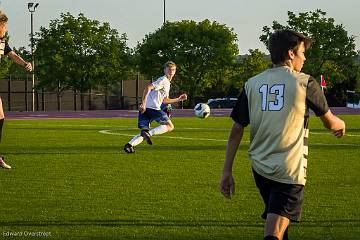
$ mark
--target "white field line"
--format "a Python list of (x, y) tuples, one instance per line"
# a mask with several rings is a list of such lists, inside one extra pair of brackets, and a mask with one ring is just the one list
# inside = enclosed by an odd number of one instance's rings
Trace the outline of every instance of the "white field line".
[[(110, 126), (102, 125), (104, 126), (99, 125), (85, 124), (80, 125), (70, 124), (64, 124), (60, 125), (56, 125), (59, 127), (85, 127), (104, 128), (112, 128), (116, 129), (129, 130), (129, 131), (134, 130), (138, 130), (138, 128), (130, 126)], [(200, 130), (219, 131), (230, 131), (230, 128), (193, 128), (187, 127), (189, 128), (177, 128), (175, 129), (194, 130)], [(331, 133), (315, 132), (311, 132), (310, 130), (310, 134), (319, 135), (332, 135)], [(8, 123), (9, 125), (22, 126), (29, 126), (33, 124), (20, 124), (14, 123), (16, 124)], [(352, 134), (345, 134), (345, 136), (354, 137), (360, 137), (360, 135)]]
[[(222, 142), (226, 142), (229, 140), (225, 139), (221, 139), (203, 138), (199, 138), (181, 137), (161, 136), (156, 136), (158, 137), (172, 139), (188, 140), (197, 141), (209, 141)], [(318, 146), (345, 146), (360, 147), (360, 144), (345, 144), (339, 143), (340, 144), (321, 143), (311, 143), (311, 145)], [(100, 130), (99, 133), (104, 134), (122, 136), (126, 136), (131, 137), (135, 136), (134, 134), (130, 134), (120, 133), (110, 132), (113, 130)], [(248, 139), (247, 141), (243, 141), (241, 142), (249, 143)], [(186, 128), (182, 128), (180, 129), (184, 129)], [(329, 133), (325, 133), (323, 134), (327, 134)], [(319, 133), (322, 134), (324, 133)], [(354, 135), (357, 136), (359, 135)]]
[[(332, 133), (326, 133), (314, 132), (310, 132), (310, 134), (319, 135), (332, 135)], [(360, 137), (360, 135), (348, 134), (346, 132), (345, 136), (354, 137)]]
[[(59, 127), (89, 127), (100, 128), (98, 127), (105, 128), (114, 128), (114, 130), (119, 129), (133, 131), (131, 130), (136, 130), (139, 128), (133, 128), (129, 126), (109, 126), (103, 125), (105, 126), (86, 124), (82, 125), (70, 124), (65, 124), (61, 125), (56, 125)], [(164, 136), (160, 136), (158, 137), (173, 139), (189, 140), (210, 141), (223, 142), (227, 142), (228, 140), (221, 139), (201, 138), (178, 137)], [(344, 144), (340, 143), (336, 144), (324, 143), (311, 143), (311, 145), (326, 146), (350, 146), (359, 147), (360, 145), (360, 144)], [(197, 130), (220, 131), (228, 131), (231, 129), (227, 128), (213, 128), (215, 129), (207, 128), (178, 128), (176, 129), (193, 130)], [(99, 133), (111, 135), (125, 136), (132, 137), (135, 135), (133, 134), (127, 134), (110, 132), (113, 130), (100, 130)], [(310, 133), (310, 134), (319, 135), (332, 135), (331, 133), (311, 132)], [(350, 134), (346, 134), (345, 137), (360, 137), (360, 135)], [(32, 124), (10, 124), (12, 125), (23, 126), (28, 126)], [(249, 141), (241, 141), (244, 142), (249, 143)]]
[[(80, 125), (72, 124), (63, 124), (61, 125), (56, 125), (59, 127), (89, 127), (100, 128), (98, 127), (105, 128), (123, 129), (126, 130), (137, 130), (138, 128), (130, 126), (105, 126), (107, 125), (101, 126), (93, 124), (78, 124)], [(175, 129), (195, 130), (201, 130), (220, 131), (230, 131), (230, 128), (177, 128)], [(319, 135), (332, 135), (331, 133), (313, 132), (310, 131), (310, 134)], [(21, 126), (31, 126), (32, 124), (27, 123), (21, 124), (15, 123), (17, 124), (11, 124), (11, 123), (8, 125)], [(346, 137), (360, 137), (360, 135), (352, 134), (345, 134)], [(103, 133), (106, 134), (120, 135), (121, 134), (109, 133)], [(127, 135), (121, 135), (124, 136), (134, 136), (129, 134)], [(174, 137), (167, 137), (170, 138), (176, 138)], [(218, 139), (214, 139), (214, 140), (219, 141)], [(209, 141), (213, 141), (211, 140), (206, 140)], [(185, 138), (183, 139), (187, 139), (189, 138)], [(177, 138), (182, 138), (180, 137), (179, 137)], [(193, 140), (192, 137), (191, 140)]]
[[(198, 138), (180, 137), (163, 136), (159, 136), (159, 137), (164, 138), (174, 139), (189, 140), (209, 141), (226, 142), (228, 141), (226, 140), (219, 139), (203, 138)], [(112, 130), (100, 130), (99, 133), (111, 135), (126, 136), (132, 137), (136, 135), (133, 134), (127, 134), (119, 133), (109, 132)]]

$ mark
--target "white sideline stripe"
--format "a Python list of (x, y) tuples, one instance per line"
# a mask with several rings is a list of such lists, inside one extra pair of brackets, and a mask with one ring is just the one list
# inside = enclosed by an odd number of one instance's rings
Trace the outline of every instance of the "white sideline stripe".
[[(333, 135), (330, 133), (322, 133), (318, 132), (320, 133), (314, 132), (310, 132), (310, 134), (319, 135)], [(360, 135), (348, 134), (346, 132), (344, 136), (356, 137), (360, 137)]]
[[(110, 128), (128, 130), (138, 130), (138, 128), (137, 127), (129, 126), (114, 126), (102, 125), (86, 124), (82, 124), (78, 125), (74, 124), (63, 124), (61, 125), (55, 125), (58, 127), (85, 127), (104, 128)], [(183, 128), (179, 127), (175, 129), (194, 130), (208, 130), (215, 131), (213, 130), (224, 131), (228, 131), (231, 129), (229, 128), (187, 128)], [(12, 123), (8, 123), (9, 125), (20, 126), (30, 126), (33, 124), (24, 124)]]
[[(165, 138), (174, 139), (191, 140), (196, 140), (209, 141), (226, 142), (228, 141), (226, 140), (219, 139), (203, 138), (196, 138), (178, 137), (164, 136), (160, 136), (158, 137)], [(129, 134), (117, 133), (109, 132), (112, 130), (100, 130), (99, 133), (111, 135), (126, 136), (134, 137), (134, 134)], [(248, 142), (247, 140), (246, 142)]]
[[(57, 126), (68, 127), (91, 127), (112, 128), (128, 130), (136, 130), (139, 128), (135, 128), (131, 126), (114, 126), (98, 125), (84, 124), (80, 125), (70, 124), (65, 124), (61, 125), (57, 125)], [(183, 128), (179, 127), (175, 129), (195, 130), (204, 130), (217, 131), (215, 130), (222, 131), (228, 131), (232, 128), (193, 128), (187, 127), (189, 128)], [(310, 129), (310, 134), (319, 135), (332, 135), (331, 133), (313, 132), (312, 133)], [(19, 123), (11, 124), (11, 123), (8, 125), (25, 126), (29, 126), (33, 124), (17, 124)], [(360, 135), (352, 134), (345, 134), (345, 136), (354, 137), (360, 137)]]
[(322, 143), (310, 143), (310, 145), (325, 146), (349, 146), (356, 147), (360, 147), (360, 144), (340, 144), (342, 143), (338, 144)]
[[(86, 124), (81, 125), (69, 124), (64, 124), (62, 125), (58, 125), (56, 126), (69, 127), (100, 127), (121, 129), (128, 130), (136, 130), (139, 128), (133, 128), (130, 126), (105, 126)], [(212, 131), (216, 130), (221, 131), (228, 131), (231, 129), (229, 128), (178, 128), (176, 129), (195, 130), (208, 130)], [(313, 132), (310, 131), (310, 134), (319, 135), (332, 135), (331, 133)], [(205, 139), (195, 138), (199, 140), (212, 141), (226, 141), (228, 140), (209, 139)], [(33, 124), (19, 124), (15, 123), (17, 124), (10, 124), (8, 125), (23, 126), (29, 126)], [(345, 136), (350, 137), (360, 137), (360, 135), (352, 134), (345, 134)], [(191, 138), (171, 137), (166, 137), (169, 138), (174, 138), (188, 140), (193, 140), (195, 139)], [(120, 134), (112, 133), (103, 133), (106, 134), (120, 135), (122, 134)], [(355, 144), (351, 145), (347, 144), (344, 146), (359, 146)], [(121, 135), (123, 136), (134, 136), (129, 134), (127, 135), (123, 134)], [(328, 145), (331, 146), (335, 144), (329, 144)], [(335, 145), (342, 145), (340, 144), (336, 144)], [(111, 130), (107, 130), (105, 131), (109, 131)], [(325, 146), (326, 144), (322, 144)], [(101, 130), (104, 131), (106, 130)]]
[[(210, 141), (223, 142), (227, 142), (228, 140), (219, 139), (203, 138), (197, 138), (179, 137), (163, 136), (159, 136), (157, 137), (173, 139), (190, 140)], [(360, 144), (340, 144), (320, 143), (311, 143), (311, 145), (318, 146), (347, 146), (360, 147)], [(131, 134), (115, 133), (110, 131), (112, 130), (102, 130), (98, 133), (111, 135), (124, 136), (133, 137), (134, 135), (135, 134)], [(249, 143), (248, 139), (247, 141), (243, 141), (241, 142)]]

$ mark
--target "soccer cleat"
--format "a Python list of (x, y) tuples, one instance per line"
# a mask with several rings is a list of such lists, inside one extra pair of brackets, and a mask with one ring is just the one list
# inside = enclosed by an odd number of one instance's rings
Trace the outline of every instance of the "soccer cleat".
[(4, 168), (5, 169), (11, 169), (11, 166), (7, 164), (4, 162), (4, 159), (1, 155), (0, 157), (0, 167)]
[(124, 151), (127, 153), (135, 153), (135, 149), (134, 148), (131, 144), (127, 143), (124, 147)]
[(151, 134), (150, 136), (149, 130), (145, 129), (141, 130), (141, 135), (146, 141), (149, 145), (152, 145), (153, 144), (151, 138)]

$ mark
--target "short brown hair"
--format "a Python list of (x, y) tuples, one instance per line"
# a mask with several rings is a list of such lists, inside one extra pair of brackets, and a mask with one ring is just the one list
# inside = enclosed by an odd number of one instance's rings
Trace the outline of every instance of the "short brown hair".
[(0, 12), (0, 25), (2, 23), (6, 23), (8, 20), (8, 16), (7, 18), (6, 14), (1, 11)]
[(292, 30), (287, 29), (285, 30), (280, 30), (276, 31), (270, 36), (269, 41), (269, 49), (271, 57), (272, 62), (275, 64), (283, 63), (288, 57), (288, 50), (292, 50), (295, 52), (298, 48), (302, 41), (303, 43), (304, 41), (305, 49), (306, 49), (310, 48), (312, 41), (310, 38), (302, 34)]
[(176, 68), (176, 66), (175, 62), (171, 61), (167, 61), (164, 65), (164, 69), (168, 67), (172, 67), (175, 66)]

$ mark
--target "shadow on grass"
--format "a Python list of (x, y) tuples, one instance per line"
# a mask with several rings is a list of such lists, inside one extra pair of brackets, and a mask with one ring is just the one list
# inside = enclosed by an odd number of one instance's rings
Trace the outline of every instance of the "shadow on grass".
[(299, 226), (312, 227), (345, 227), (343, 226), (352, 227), (360, 227), (360, 219), (336, 219), (338, 220), (324, 221), (326, 220), (310, 221), (301, 221)]
[(263, 223), (255, 223), (251, 221), (229, 221), (207, 220), (194, 221), (184, 220), (88, 220), (83, 220), (56, 221), (47, 221), (49, 222), (41, 221), (0, 221), (0, 225), (4, 227), (19, 226), (35, 227), (58, 226), (93, 226), (116, 227), (156, 227), (204, 227), (263, 227)]
[(313, 151), (319, 150), (334, 151), (342, 151), (346, 149), (353, 150), (358, 147), (360, 146), (360, 144), (352, 143), (342, 143), (336, 144), (318, 143), (310, 143), (309, 146), (312, 152)]
[[(17, 149), (12, 149), (9, 147), (5, 148), (1, 153), (5, 155), (38, 155), (61, 154), (72, 154), (70, 155), (79, 154), (122, 154), (129, 155), (123, 151), (123, 146), (124, 145), (120, 144), (116, 146), (113, 145), (109, 146), (97, 146), (93, 145), (83, 146), (62, 146), (50, 147), (52, 146), (44, 147), (37, 147)], [(144, 145), (136, 147), (136, 154), (147, 153), (154, 151), (161, 151), (172, 152), (174, 153), (178, 151), (226, 151), (226, 144), (223, 145), (217, 145), (213, 146), (203, 145), (204, 146), (197, 145), (177, 146), (179, 145), (163, 146), (158, 146), (154, 145), (152, 146), (148, 146)]]
[(7, 129), (12, 129), (24, 131), (39, 131), (37, 132), (59, 131), (63, 132), (68, 131), (96, 131), (104, 129), (101, 126), (97, 127), (84, 127), (78, 126), (80, 127), (60, 127), (62, 126), (56, 127), (38, 127), (34, 126), (28, 127), (8, 126), (7, 125)]
[[(182, 151), (180, 152), (189, 151), (200, 151), (204, 152), (213, 151), (226, 151), (227, 142), (221, 143), (217, 145), (203, 144), (205, 145), (197, 145), (196, 140), (195, 142), (194, 140), (192, 145), (158, 145), (148, 146), (144, 145), (136, 147), (135, 149), (140, 151), (146, 151), (146, 152), (154, 150), (155, 151), (165, 151), (176, 152)], [(249, 144), (243, 144), (239, 146), (239, 149), (243, 149), (247, 151), (249, 146), (247, 145)]]
[(104, 146), (89, 145), (85, 146), (54, 146), (38, 147), (40, 146), (18, 149), (10, 149), (10, 147), (6, 148), (2, 151), (2, 154), (23, 155), (32, 155), (34, 154), (38, 155), (57, 154), (89, 154), (98, 153), (102, 154), (111, 153), (117, 153), (121, 151), (122, 151), (122, 146)]
[[(0, 225), (4, 227), (19, 226), (37, 227), (56, 226), (92, 226), (117, 227), (195, 227), (193, 228), (202, 227), (264, 227), (262, 222), (257, 223), (252, 221), (230, 221), (226, 220), (222, 221), (218, 220), (193, 220), (195, 221), (187, 220), (115, 220), (97, 220), (83, 219), (85, 220), (43, 221), (0, 221)], [(318, 221), (303, 221), (297, 226), (306, 227), (341, 227), (345, 226), (352, 227), (360, 227), (360, 219), (337, 219), (339, 220), (325, 221), (320, 220)]]

